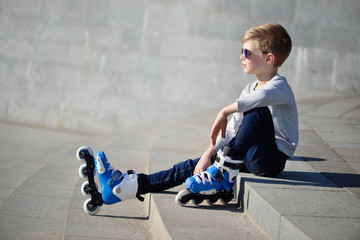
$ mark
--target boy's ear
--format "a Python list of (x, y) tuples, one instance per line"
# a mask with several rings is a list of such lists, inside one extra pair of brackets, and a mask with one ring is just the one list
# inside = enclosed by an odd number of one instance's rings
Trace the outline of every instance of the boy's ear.
[(268, 53), (266, 56), (266, 61), (269, 65), (270, 64), (274, 63), (275, 59), (275, 55), (272, 53)]

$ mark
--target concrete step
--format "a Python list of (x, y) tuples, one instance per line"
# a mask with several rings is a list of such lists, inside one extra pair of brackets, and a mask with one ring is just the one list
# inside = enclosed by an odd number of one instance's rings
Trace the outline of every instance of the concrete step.
[[(178, 192), (186, 188), (184, 184), (183, 185), (170, 189), (161, 193), (152, 193), (150, 203), (150, 217), (151, 227), (154, 235), (154, 239), (253, 239), (267, 239), (260, 230), (239, 207), (239, 204), (235, 202), (225, 205), (218, 203), (212, 206), (210, 206), (204, 202), (197, 206), (193, 205), (191, 202), (183, 207), (178, 206), (175, 202), (175, 197)], [(211, 127), (212, 121), (216, 116), (217, 111), (210, 111), (188, 118), (176, 119), (164, 130), (155, 143), (149, 161), (149, 173), (160, 171), (172, 167), (172, 165), (190, 158), (194, 159), (200, 156), (209, 147), (209, 132)]]
[(2, 239), (59, 239), (63, 238), (66, 219), (67, 208), (72, 194), (75, 177), (74, 177), (71, 158), (68, 156), (73, 156), (72, 145), (76, 141), (88, 138), (90, 136), (75, 134), (63, 133), (9, 124), (0, 123), (1, 134), (0, 136), (1, 156), (0, 194), (1, 192), (0, 223), (0, 235)]
[[(288, 161), (284, 172), (274, 178), (257, 177), (250, 174), (241, 173), (237, 185), (239, 201), (226, 205), (216, 204), (212, 206), (203, 203), (196, 207), (190, 203), (184, 207), (177, 206), (174, 201), (176, 193), (186, 187), (182, 185), (161, 193), (147, 194), (144, 204), (135, 199), (111, 206), (103, 206), (98, 216), (89, 216), (83, 212), (82, 205), (86, 198), (81, 195), (79, 188), (83, 181), (77, 174), (78, 167), (82, 164), (75, 159), (75, 151), (79, 146), (88, 145), (95, 151), (101, 150), (105, 151), (112, 165), (121, 170), (133, 169), (139, 172), (147, 172), (151, 173), (169, 168), (174, 164), (187, 159), (199, 157), (209, 144), (209, 129), (218, 111), (209, 111), (186, 118), (180, 118), (154, 125), (114, 135), (98, 136), (64, 133), (9, 124), (0, 123), (1, 174), (0, 179), (0, 235), (2, 239), (134, 239), (178, 239), (219, 238), (236, 239), (240, 237), (248, 239), (357, 239), (360, 234), (360, 201), (358, 195), (360, 185), (358, 179), (358, 136), (351, 133), (359, 130), (359, 105), (357, 101), (347, 97), (337, 97), (333, 101), (345, 100), (346, 104), (331, 103), (330, 98), (299, 103), (300, 121), (300, 144), (295, 156)], [(338, 146), (344, 134), (349, 134), (348, 143)], [(336, 111), (335, 117), (329, 120), (330, 111)], [(329, 145), (327, 139), (333, 140)]]
[(251, 174), (241, 173), (240, 183), (242, 191), (241, 197), (242, 205), (249, 217), (256, 222), (271, 239), (355, 239), (359, 237), (360, 213), (360, 200), (334, 183), (317, 171), (312, 168), (308, 163), (299, 157), (295, 158), (288, 160), (285, 170), (279, 175), (274, 178), (257, 177)]
[(267, 178), (257, 177), (250, 174), (241, 173), (240, 183), (242, 206), (247, 214), (256, 222), (271, 239), (358, 239), (360, 235), (360, 200), (359, 196), (360, 190), (359, 159), (360, 139), (359, 129), (360, 123), (360, 96), (349, 96), (336, 94), (298, 101), (299, 117), (299, 126), (300, 134), (299, 145), (294, 157), (288, 160), (285, 171), (275, 178)]
[[(136, 199), (125, 201), (118, 204), (110, 205), (103, 205), (99, 213), (94, 216), (90, 216), (84, 213), (82, 207), (84, 202), (87, 198), (80, 193), (80, 187), (84, 180), (78, 178), (75, 188), (73, 189), (72, 198), (67, 213), (66, 227), (64, 235), (66, 239), (152, 239), (152, 235), (149, 223), (149, 196), (146, 196), (145, 201), (141, 202)], [(86, 145), (91, 146), (94, 152), (101, 150), (105, 152), (109, 161), (113, 167), (122, 171), (133, 169), (139, 172), (147, 172), (147, 162), (152, 148), (153, 142), (157, 139), (155, 134), (150, 131), (146, 132), (141, 129), (136, 135), (130, 132), (114, 136), (107, 144), (101, 139), (91, 139), (87, 142), (82, 142), (82, 145)], [(78, 168), (81, 163), (76, 161), (73, 157), (74, 162), (77, 162)], [(98, 186), (101, 186), (97, 178), (96, 179)], [(108, 136), (103, 138), (107, 139)]]
[[(212, 207), (204, 206), (197, 208), (191, 206), (184, 208), (177, 206), (174, 201), (175, 195), (183, 186), (169, 190), (161, 194), (147, 194), (144, 203), (134, 199), (110, 206), (104, 205), (97, 216), (89, 216), (83, 212), (82, 205), (86, 198), (80, 194), (80, 187), (83, 182), (77, 175), (78, 167), (82, 164), (75, 159), (75, 153), (78, 146), (85, 145), (91, 146), (94, 151), (101, 150), (105, 151), (113, 166), (121, 170), (134, 169), (139, 172), (152, 172), (170, 167), (175, 163), (184, 160), (189, 156), (198, 156), (207, 145), (204, 140), (208, 130), (197, 118), (171, 121), (150, 128), (140, 129), (135, 134), (131, 131), (120, 135), (92, 136), (60, 133), (46, 130), (29, 128), (10, 124), (0, 123), (2, 134), (1, 142), (7, 145), (7, 149), (2, 149), (3, 159), (1, 163), (3, 172), (1, 185), (2, 203), (0, 210), (0, 233), (3, 239), (124, 239), (160, 239), (164, 237), (170, 239), (194, 239), (204, 235), (213, 236), (224, 236), (222, 232), (217, 229), (216, 221), (209, 221), (215, 213), (217, 220), (226, 222), (228, 231), (225, 236), (233, 238), (239, 230), (246, 236), (251, 236), (262, 239), (262, 235), (254, 224), (238, 209), (238, 205), (234, 204), (227, 206), (220, 205)], [(17, 149), (30, 152), (26, 155), (17, 153)]]
[[(360, 234), (360, 204), (359, 195), (360, 183), (357, 165), (359, 161), (358, 157), (360, 112), (358, 111), (360, 103), (358, 96), (345, 96), (337, 95), (311, 99), (298, 103), (300, 118), (300, 136), (299, 147), (293, 158), (288, 160), (285, 171), (274, 178), (257, 177), (251, 174), (241, 173), (238, 179), (239, 199), (238, 205), (223, 206), (219, 205), (210, 207), (203, 204), (196, 208), (190, 205), (180, 210), (170, 203), (174, 198), (176, 193), (185, 187), (178, 187), (164, 193), (151, 195), (151, 210), (156, 209), (155, 213), (151, 213), (152, 225), (159, 237), (166, 239), (191, 239), (205, 236), (212, 238), (225, 236), (230, 239), (237, 238), (240, 234), (244, 234), (251, 239), (256, 237), (245, 230), (250, 229), (246, 223), (239, 223), (245, 216), (255, 222), (265, 236), (274, 239), (357, 239)], [(203, 118), (198, 116), (175, 123), (163, 134), (155, 145), (149, 163), (149, 169), (156, 171), (161, 170), (170, 163), (177, 163), (177, 159), (187, 159), (192, 152), (197, 158), (206, 147), (210, 128), (208, 119), (214, 119), (217, 112), (209, 111), (207, 117)], [(210, 222), (203, 221), (202, 217), (211, 218), (213, 211), (219, 223), (226, 222), (227, 229), (220, 235), (216, 235), (220, 232), (218, 225), (212, 226)]]
[[(1, 199), (0, 216), (0, 233), (1, 239), (102, 239), (151, 239), (152, 236), (148, 222), (148, 199), (145, 204), (135, 200), (112, 206), (103, 206), (99, 216), (91, 217), (82, 210), (83, 203), (86, 199), (80, 192), (80, 186), (83, 181), (77, 174), (78, 169), (81, 164), (75, 157), (76, 148), (85, 144), (93, 147), (94, 151), (102, 149), (106, 151), (109, 156), (115, 158), (121, 156), (121, 161), (113, 161), (115, 166), (119, 168), (136, 168), (144, 172), (147, 168), (147, 161), (151, 146), (151, 137), (138, 134), (139, 138), (131, 139), (131, 136), (108, 135), (104, 136), (93, 136), (74, 134), (70, 134), (9, 124), (0, 123), (1, 134), (0, 141), (2, 147), (1, 151), (2, 157), (0, 161), (2, 172), (0, 186)], [(136, 142), (140, 145), (133, 145), (132, 141)]]

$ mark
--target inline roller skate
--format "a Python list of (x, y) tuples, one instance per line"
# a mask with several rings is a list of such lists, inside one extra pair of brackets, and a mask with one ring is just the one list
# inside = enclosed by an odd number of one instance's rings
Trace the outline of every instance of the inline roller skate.
[(235, 185), (237, 176), (242, 163), (242, 161), (238, 160), (234, 160), (230, 157), (224, 154), (223, 150), (219, 150), (217, 154), (215, 159), (215, 163), (211, 166), (205, 171), (199, 174), (193, 176), (186, 179), (185, 184), (187, 189), (180, 191), (176, 196), (175, 201), (178, 205), (183, 206), (191, 200), (196, 205), (200, 204), (205, 200), (210, 205), (212, 205), (220, 199), (223, 204), (227, 204), (229, 202), (233, 199), (234, 195), (232, 187)]
[[(84, 196), (92, 196), (84, 202), (83, 208), (85, 212), (91, 215), (97, 214), (104, 203), (108, 205), (117, 203), (124, 200), (136, 197), (141, 201), (145, 200), (142, 197), (137, 195), (138, 184), (137, 179), (138, 177), (135, 171), (129, 170), (125, 173), (122, 172), (113, 168), (108, 161), (104, 152), (99, 151), (94, 159), (93, 152), (90, 147), (83, 146), (78, 149), (76, 155), (78, 160), (87, 162), (79, 167), (79, 176), (88, 179), (81, 187), (81, 191)], [(94, 180), (97, 171), (101, 186), (101, 194)]]

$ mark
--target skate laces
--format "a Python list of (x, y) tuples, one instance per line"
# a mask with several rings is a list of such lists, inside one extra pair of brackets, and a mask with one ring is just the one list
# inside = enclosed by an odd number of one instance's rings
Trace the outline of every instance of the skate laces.
[[(206, 171), (200, 173), (195, 175), (194, 177), (198, 184), (203, 183), (205, 186), (207, 181), (208, 182), (212, 185), (212, 183), (215, 179), (214, 178), (211, 174), (210, 172)], [(217, 174), (221, 174), (222, 178), (224, 176), (223, 169), (221, 165), (219, 163), (215, 162), (213, 165), (215, 168), (216, 166), (217, 172), (216, 170), (214, 177)]]
[(111, 171), (111, 175), (113, 175), (115, 172), (115, 168), (111, 166), (111, 165), (108, 161), (104, 162), (108, 164), (108, 169), (107, 167), (106, 171)]
[(205, 186), (206, 182), (209, 182), (211, 186), (212, 185), (212, 181), (213, 179), (210, 173), (205, 171), (203, 172), (202, 172), (194, 176), (195, 180), (200, 184), (202, 182)]
[[(116, 171), (114, 167), (112, 167), (108, 160), (106, 156), (104, 154), (104, 157), (103, 157), (99, 155), (100, 158), (102, 162), (106, 163), (104, 164), (103, 165), (106, 170), (107, 171), (111, 171), (111, 177), (115, 172)], [(106, 166), (107, 163), (107, 168)]]

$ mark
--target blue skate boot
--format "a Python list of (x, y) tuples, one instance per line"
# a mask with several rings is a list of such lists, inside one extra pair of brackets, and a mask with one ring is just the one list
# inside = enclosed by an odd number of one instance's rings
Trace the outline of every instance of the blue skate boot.
[(140, 196), (137, 195), (138, 185), (138, 177), (135, 171), (129, 169), (126, 173), (122, 173), (122, 172), (113, 168), (108, 161), (104, 152), (100, 151), (96, 155), (95, 162), (96, 168), (100, 182), (102, 187), (101, 191), (103, 203), (106, 204), (112, 204), (129, 199), (137, 197), (139, 200), (143, 201), (144, 199)]
[[(132, 198), (136, 197), (141, 201), (145, 200), (141, 196), (137, 195), (138, 185), (138, 177), (135, 171), (129, 170), (124, 174), (120, 171), (113, 168), (109, 163), (104, 153), (99, 151), (94, 159), (92, 148), (85, 146), (81, 146), (76, 153), (76, 158), (83, 163), (80, 167), (78, 172), (80, 177), (87, 180), (81, 186), (81, 193), (86, 196), (91, 196), (84, 203), (83, 208), (85, 212), (91, 215), (97, 214), (103, 204), (112, 204)], [(94, 179), (97, 172), (102, 187), (101, 194), (99, 191)]]
[(186, 190), (183, 190), (178, 193), (175, 199), (176, 203), (182, 206), (192, 200), (195, 205), (200, 204), (204, 199), (209, 203), (207, 204), (213, 205), (219, 198), (225, 204), (233, 199), (233, 192), (232, 187), (235, 185), (238, 173), (242, 163), (242, 161), (238, 160), (234, 160), (230, 157), (224, 154), (223, 150), (219, 150), (215, 159), (215, 163), (211, 166), (205, 171), (195, 175), (186, 179), (185, 184), (187, 188)]

